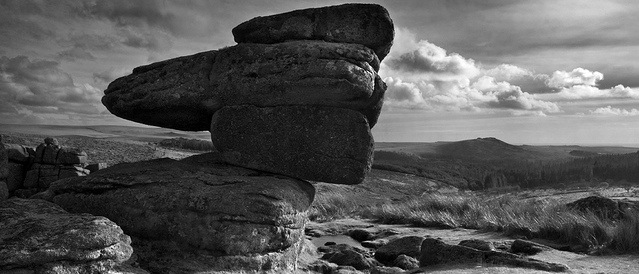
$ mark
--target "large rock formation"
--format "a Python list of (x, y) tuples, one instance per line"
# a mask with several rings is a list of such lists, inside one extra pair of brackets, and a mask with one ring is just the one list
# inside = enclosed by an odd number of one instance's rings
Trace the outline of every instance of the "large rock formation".
[(365, 114), (370, 123), (374, 125), (381, 109), (377, 106), (381, 100), (386, 88), (376, 72), (379, 68), (379, 61), (372, 50), (360, 45), (330, 43), (318, 41), (292, 41), (278, 44), (241, 44), (215, 51), (211, 51), (164, 61), (136, 68), (131, 75), (117, 79), (109, 85), (102, 100), (103, 104), (114, 114), (126, 119), (146, 124), (182, 130), (209, 130), (211, 116), (222, 107), (241, 105), (268, 106), (297, 105), (318, 105), (353, 109)]
[(372, 163), (373, 141), (366, 119), (360, 114), (352, 110), (318, 107), (283, 107), (261, 108), (249, 106), (241, 107), (226, 107), (217, 112), (213, 117), (211, 128), (213, 144), (221, 152), (227, 162), (238, 165), (311, 180), (342, 184), (356, 184), (362, 182)]
[(374, 4), (343, 4), (345, 5), (299, 10), (268, 16), (254, 18), (235, 27), (232, 31), (236, 42), (241, 43), (278, 43), (290, 40), (322, 40), (330, 42), (361, 44), (374, 50), (381, 61), (388, 53), (392, 45), (394, 37), (394, 26), (387, 10), (381, 6)]
[(131, 240), (117, 225), (106, 218), (86, 214), (80, 215), (71, 214), (54, 204), (41, 200), (32, 200), (13, 198), (0, 203), (0, 272), (21, 273), (107, 273), (120, 264), (129, 259), (133, 251), (130, 245)]
[[(120, 225), (127, 234), (145, 240), (144, 246), (158, 245), (157, 241), (165, 241), (163, 244), (187, 253), (199, 252), (215, 258), (216, 264), (210, 266), (209, 270), (222, 270), (230, 265), (224, 261), (241, 261), (248, 265), (266, 269), (294, 269), (304, 231), (306, 212), (314, 198), (314, 188), (308, 182), (229, 165), (222, 163), (217, 153), (208, 153), (180, 160), (162, 159), (113, 166), (86, 177), (60, 180), (54, 183), (48, 191), (49, 199), (71, 212), (93, 214), (107, 217)], [(140, 260), (155, 260), (155, 255)]]

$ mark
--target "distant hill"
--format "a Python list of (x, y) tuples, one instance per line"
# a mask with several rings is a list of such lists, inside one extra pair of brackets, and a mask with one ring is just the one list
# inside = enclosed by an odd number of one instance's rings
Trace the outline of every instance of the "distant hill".
[(479, 161), (497, 161), (515, 159), (519, 160), (538, 159), (541, 155), (536, 152), (527, 150), (519, 146), (512, 145), (492, 137), (480, 138), (469, 140), (465, 140), (457, 142), (446, 143), (437, 147), (436, 152), (437, 156), (442, 157)]

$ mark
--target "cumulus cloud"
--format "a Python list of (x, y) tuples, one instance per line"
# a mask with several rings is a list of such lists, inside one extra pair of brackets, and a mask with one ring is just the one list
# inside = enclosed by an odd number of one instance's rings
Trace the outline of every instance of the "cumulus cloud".
[(62, 107), (70, 111), (74, 109), (85, 109), (85, 105), (95, 105), (99, 104), (102, 93), (101, 91), (89, 84), (76, 84), (71, 76), (60, 68), (58, 63), (54, 61), (44, 60), (31, 60), (25, 56), (18, 56), (11, 59), (3, 55), (0, 59), (0, 96), (7, 104), (12, 104), (14, 109), (40, 110), (44, 108), (50, 108), (55, 109)]
[(541, 115), (560, 111), (559, 106), (552, 102), (544, 101), (534, 97), (528, 90), (538, 93), (547, 92), (551, 90), (546, 84), (549, 77), (545, 75), (539, 75), (519, 67), (506, 64), (490, 69), (484, 69), (472, 60), (455, 53), (448, 53), (442, 48), (427, 41), (415, 41), (416, 37), (406, 30), (399, 29), (397, 35), (399, 47), (391, 52), (384, 62), (380, 71), (388, 85), (385, 104), (388, 107), (416, 108), (432, 110), (464, 111), (505, 110), (518, 115), (532, 114)]
[(607, 107), (598, 108), (590, 111), (590, 114), (596, 115), (609, 116), (639, 116), (639, 110), (638, 110), (634, 108), (630, 110), (623, 109), (617, 108), (612, 108), (611, 106), (607, 106)]
[(96, 57), (87, 50), (83, 48), (79, 47), (74, 47), (63, 51), (58, 54), (58, 58), (68, 61), (86, 60), (90, 60), (92, 61), (96, 60)]
[(444, 49), (424, 40), (415, 44), (416, 48), (412, 51), (402, 54), (398, 57), (394, 58), (390, 58), (387, 62), (390, 68), (396, 70), (414, 73), (429, 73), (437, 75), (453, 76), (460, 75), (471, 77), (477, 75), (479, 71), (472, 59), (467, 59), (458, 54), (454, 53), (448, 54)]
[(553, 73), (548, 81), (548, 86), (556, 88), (569, 87), (578, 85), (589, 86), (595, 86), (597, 82), (603, 79), (603, 74), (599, 72), (595, 71), (594, 72), (586, 69), (580, 68), (574, 68), (571, 72), (561, 71), (556, 71)]

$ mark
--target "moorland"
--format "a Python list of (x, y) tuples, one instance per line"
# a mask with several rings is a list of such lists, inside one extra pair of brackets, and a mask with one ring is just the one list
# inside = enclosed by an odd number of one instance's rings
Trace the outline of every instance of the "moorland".
[[(366, 229), (370, 231), (394, 231), (393, 237), (400, 235), (430, 235), (451, 243), (466, 239), (484, 239), (496, 242), (517, 239), (527, 239), (549, 247), (548, 251), (537, 254), (535, 258), (566, 264), (576, 273), (628, 273), (639, 269), (639, 217), (633, 208), (639, 197), (639, 148), (616, 146), (546, 146), (512, 145), (490, 136), (453, 142), (419, 143), (376, 143), (373, 169), (361, 185), (339, 185), (314, 182), (317, 194), (309, 214), (311, 222), (308, 226), (309, 236), (318, 246), (330, 241), (359, 243), (344, 235), (354, 229)], [(87, 153), (91, 162), (103, 162), (109, 165), (166, 157), (182, 158), (214, 149), (210, 144), (208, 132), (185, 132), (155, 128), (108, 126), (44, 126), (0, 125), (3, 142), (36, 146), (47, 136), (55, 136), (63, 146), (82, 148)], [(593, 209), (579, 210), (565, 205), (590, 196), (603, 197), (630, 205), (621, 218), (612, 218)], [(489, 273), (534, 272), (497, 266), (469, 267), (446, 267), (432, 269), (437, 273), (456, 273), (462, 269), (467, 273)]]

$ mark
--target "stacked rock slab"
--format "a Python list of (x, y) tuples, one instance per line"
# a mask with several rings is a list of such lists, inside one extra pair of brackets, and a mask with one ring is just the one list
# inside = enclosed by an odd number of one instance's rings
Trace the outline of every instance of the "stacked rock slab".
[(114, 115), (137, 122), (174, 129), (195, 131), (210, 130), (217, 152), (193, 157), (178, 161), (165, 159), (114, 166), (83, 178), (72, 178), (56, 181), (44, 196), (72, 212), (86, 212), (110, 218), (136, 239), (134, 246), (140, 265), (154, 273), (237, 272), (294, 272), (303, 241), (306, 212), (313, 200), (315, 190), (307, 180), (344, 184), (360, 184), (371, 167), (373, 140), (370, 130), (376, 123), (381, 110), (386, 86), (378, 74), (381, 59), (388, 53), (393, 41), (393, 24), (386, 10), (378, 5), (351, 4), (304, 10), (253, 19), (232, 30), (238, 45), (168, 60), (136, 68), (132, 74), (115, 80), (108, 87), (101, 101)]
[[(188, 269), (192, 271), (224, 271), (252, 269), (276, 272), (295, 269), (304, 233), (304, 225), (307, 219), (306, 211), (314, 199), (314, 188), (309, 182), (224, 164), (216, 152), (194, 156), (181, 160), (162, 159), (126, 164), (119, 164), (83, 178), (70, 178), (57, 181), (48, 190), (49, 199), (70, 212), (86, 212), (106, 217), (120, 225), (127, 234), (140, 239), (135, 247), (139, 263), (154, 273), (165, 273), (172, 269)], [(175, 252), (156, 252), (159, 250), (175, 250)]]
[[(304, 179), (341, 184), (359, 184), (370, 169), (373, 148), (370, 130), (376, 123), (381, 109), (386, 86), (377, 73), (380, 60), (389, 52), (394, 34), (392, 21), (383, 6), (367, 4), (348, 4), (339, 6), (302, 10), (276, 15), (255, 18), (236, 27), (233, 32), (238, 45), (226, 48), (160, 62), (134, 69), (132, 74), (115, 80), (106, 90), (102, 102), (111, 112), (123, 118), (146, 124), (183, 130), (211, 130), (213, 143), (228, 163)], [(299, 157), (294, 166), (275, 161), (276, 145), (285, 144), (280, 150), (290, 150), (310, 157)], [(324, 151), (314, 148), (315, 143), (330, 143), (339, 148), (351, 146), (354, 138), (361, 138), (362, 145), (350, 150), (348, 156), (333, 153), (336, 149)], [(244, 134), (258, 124), (257, 120), (249, 123), (252, 118), (260, 121), (261, 127), (294, 128), (281, 123), (294, 121), (296, 130), (284, 132), (274, 130)], [(348, 124), (359, 125), (363, 120), (368, 124), (339, 134), (337, 129), (325, 135), (320, 132), (334, 125)], [(231, 127), (227, 119), (244, 116), (245, 123), (234, 122)], [(261, 140), (260, 153), (256, 153), (251, 141)], [(283, 136), (299, 142), (272, 142)], [(326, 117), (318, 117), (316, 113), (326, 113)], [(329, 140), (320, 139), (329, 136)], [(336, 171), (326, 173), (328, 169)]]

